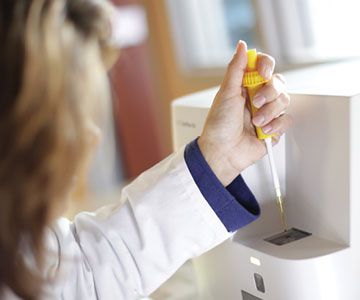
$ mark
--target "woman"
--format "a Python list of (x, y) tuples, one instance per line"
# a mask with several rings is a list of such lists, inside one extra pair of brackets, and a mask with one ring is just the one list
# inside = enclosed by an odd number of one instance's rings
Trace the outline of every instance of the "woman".
[(256, 201), (239, 174), (265, 154), (265, 146), (255, 136), (253, 125), (262, 126), (264, 131), (280, 135), (290, 126), (291, 118), (283, 113), (289, 104), (282, 77), (272, 74), (274, 67), (273, 59), (263, 54), (259, 56), (258, 69), (262, 76), (271, 80), (258, 94), (254, 102), (260, 111), (251, 119), (241, 87), (242, 77), (247, 62), (245, 42), (239, 43), (208, 117), (203, 133), (199, 138), (144, 173), (122, 191), (122, 206), (116, 203), (95, 213), (81, 213), (71, 222), (58, 216), (63, 212), (77, 172), (86, 162), (97, 141), (98, 131), (93, 121), (97, 104), (110, 95), (106, 71), (114, 60), (111, 38), (111, 5), (102, 1), (68, 0), (1, 0), (0, 15), (0, 140), (0, 299), (134, 299), (150, 294), (177, 270), (185, 261), (214, 247), (228, 238), (230, 233), (257, 218), (260, 211)]

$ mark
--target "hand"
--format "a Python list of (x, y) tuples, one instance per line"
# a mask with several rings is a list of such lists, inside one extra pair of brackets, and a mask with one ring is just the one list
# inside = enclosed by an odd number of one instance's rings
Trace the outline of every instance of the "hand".
[(248, 107), (246, 91), (242, 87), (242, 81), (247, 63), (247, 47), (244, 41), (239, 41), (233, 58), (228, 66), (226, 74), (210, 110), (202, 133), (198, 141), (199, 146), (201, 151), (212, 170), (225, 187), (229, 184), (246, 168), (261, 158), (266, 154), (265, 142), (257, 138), (254, 125), (262, 127), (264, 132), (268, 134), (276, 133), (275, 144), (281, 136), (291, 125), (292, 117), (284, 113), (290, 103), (290, 97), (285, 91), (285, 85), (284, 78), (279, 74), (272, 75), (275, 65), (273, 57), (259, 53), (257, 61), (257, 69), (260, 75), (270, 81), (262, 87), (255, 96), (253, 102), (259, 109), (252, 119)]

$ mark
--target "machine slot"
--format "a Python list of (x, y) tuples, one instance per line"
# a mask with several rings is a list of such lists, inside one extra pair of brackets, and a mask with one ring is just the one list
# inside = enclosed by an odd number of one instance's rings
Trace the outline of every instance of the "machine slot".
[(265, 239), (264, 240), (273, 244), (280, 246), (285, 245), (290, 243), (304, 238), (311, 235), (312, 234), (295, 228), (290, 229)]

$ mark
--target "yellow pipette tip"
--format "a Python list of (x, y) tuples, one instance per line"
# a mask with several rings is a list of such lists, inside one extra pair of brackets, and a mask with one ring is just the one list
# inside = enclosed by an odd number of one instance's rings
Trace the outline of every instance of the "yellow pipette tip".
[(257, 87), (266, 83), (267, 81), (256, 71), (252, 71), (250, 72), (246, 72), (243, 77), (243, 80), (242, 85), (245, 87)]
[(247, 57), (248, 61), (247, 64), (246, 71), (243, 78), (243, 86), (248, 88), (260, 86), (266, 83), (267, 81), (258, 73), (256, 69), (257, 61), (257, 53), (256, 49), (249, 49), (247, 52)]
[[(267, 81), (260, 75), (256, 69), (257, 59), (257, 53), (256, 49), (249, 49), (247, 52), (248, 62), (246, 70), (243, 77), (242, 86), (247, 88), (251, 105), (251, 109), (252, 115), (255, 115), (257, 108), (254, 106), (252, 101), (255, 94)], [(264, 139), (273, 137), (273, 135), (266, 134), (263, 132), (261, 127), (256, 127), (256, 130), (258, 138), (263, 140)]]
[(249, 49), (247, 52), (247, 60), (248, 58), (247, 67), (247, 71), (252, 71), (256, 70), (257, 56), (257, 50), (255, 49)]

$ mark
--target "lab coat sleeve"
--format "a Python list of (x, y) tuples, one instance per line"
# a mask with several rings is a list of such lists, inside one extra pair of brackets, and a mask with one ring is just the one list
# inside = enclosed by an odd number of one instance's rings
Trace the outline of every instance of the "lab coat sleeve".
[(231, 182), (231, 184), (225, 188), (209, 166), (202, 154), (198, 144), (198, 139), (196, 139), (187, 145), (185, 151), (185, 160), (192, 176), (202, 194), (229, 232), (233, 232), (257, 219), (260, 215), (260, 207), (255, 197), (242, 178), (241, 174)]
[(199, 190), (184, 160), (184, 148), (142, 174), (132, 183), (123, 189), (121, 203), (103, 208), (94, 213), (79, 213), (72, 223), (62, 218), (53, 228), (59, 245), (60, 260), (59, 265), (59, 276), (67, 279), (60, 288), (63, 299), (133, 299), (150, 294), (172, 275), (186, 260), (198, 256), (226, 240), (230, 235)]

